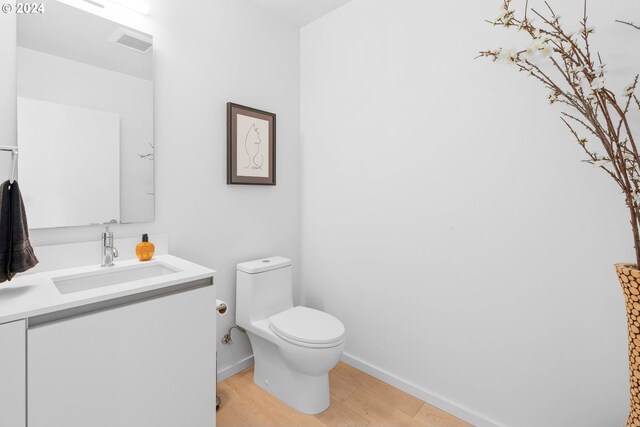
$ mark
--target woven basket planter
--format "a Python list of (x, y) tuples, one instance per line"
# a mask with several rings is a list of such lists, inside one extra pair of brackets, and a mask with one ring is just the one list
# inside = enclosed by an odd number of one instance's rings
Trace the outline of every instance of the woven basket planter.
[(616, 271), (622, 287), (626, 304), (628, 327), (629, 361), (630, 377), (630, 407), (626, 427), (640, 427), (640, 271), (635, 265), (625, 264), (616, 264)]

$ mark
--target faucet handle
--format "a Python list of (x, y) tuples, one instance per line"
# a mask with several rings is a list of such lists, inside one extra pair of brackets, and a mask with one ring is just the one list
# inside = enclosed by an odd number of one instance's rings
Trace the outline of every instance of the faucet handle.
[(106, 225), (104, 230), (102, 234), (103, 238), (113, 237), (113, 233), (110, 229), (108, 225)]

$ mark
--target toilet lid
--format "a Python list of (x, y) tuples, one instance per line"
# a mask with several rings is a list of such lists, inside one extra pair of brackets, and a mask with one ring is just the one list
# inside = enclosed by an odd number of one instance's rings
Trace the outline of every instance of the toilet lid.
[(291, 340), (302, 343), (315, 344), (326, 344), (338, 342), (344, 338), (345, 332), (344, 326), (340, 320), (327, 313), (306, 307), (298, 306), (275, 315), (270, 318), (270, 327), (273, 332), (285, 339)]

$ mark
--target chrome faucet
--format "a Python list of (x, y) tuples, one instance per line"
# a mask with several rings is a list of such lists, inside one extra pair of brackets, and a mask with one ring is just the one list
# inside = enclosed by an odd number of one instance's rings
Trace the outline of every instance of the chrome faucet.
[(110, 267), (114, 265), (113, 260), (119, 256), (117, 249), (113, 245), (113, 232), (109, 230), (109, 226), (105, 226), (105, 230), (102, 234), (102, 267)]

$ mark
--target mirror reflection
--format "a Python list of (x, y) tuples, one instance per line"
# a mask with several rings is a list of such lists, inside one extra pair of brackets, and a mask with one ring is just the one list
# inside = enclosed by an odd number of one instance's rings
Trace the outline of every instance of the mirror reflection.
[(152, 221), (154, 217), (153, 128), (153, 49), (151, 36), (57, 1), (48, 1), (45, 14), (38, 15), (18, 15), (17, 52), (17, 75), (18, 147), (19, 151), (18, 176), (31, 228), (44, 228), (107, 223), (127, 223)]

